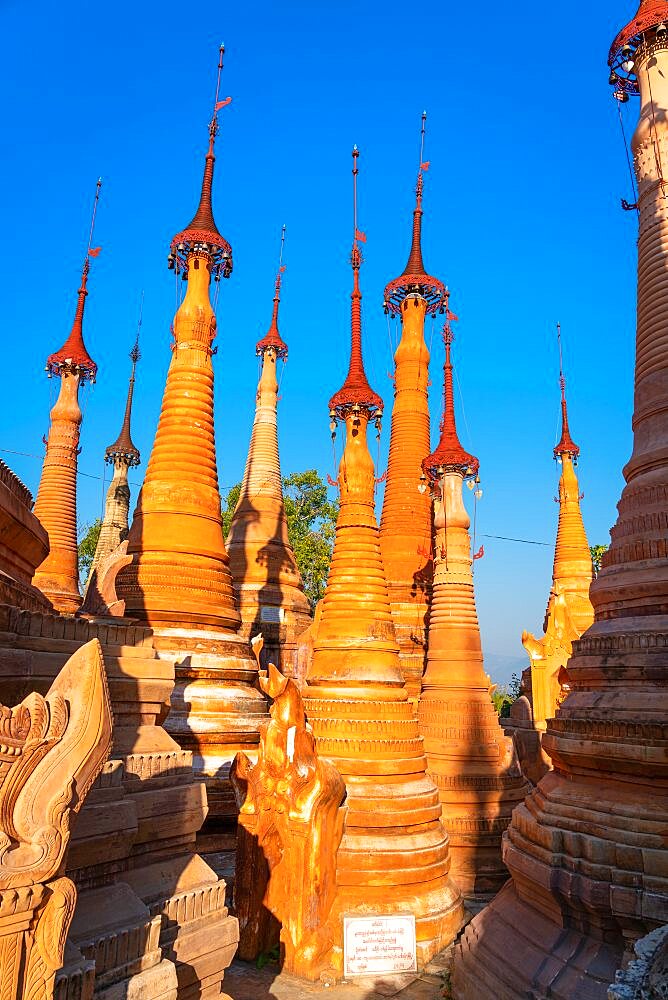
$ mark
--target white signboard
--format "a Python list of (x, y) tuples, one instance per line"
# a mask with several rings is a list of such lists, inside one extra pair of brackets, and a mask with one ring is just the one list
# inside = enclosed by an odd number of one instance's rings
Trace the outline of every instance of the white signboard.
[(262, 605), (261, 608), (261, 622), (280, 624), (284, 619), (284, 608), (277, 606)]
[(415, 915), (396, 915), (392, 916), (344, 917), (344, 976), (371, 975), (382, 973), (404, 973), (417, 971)]

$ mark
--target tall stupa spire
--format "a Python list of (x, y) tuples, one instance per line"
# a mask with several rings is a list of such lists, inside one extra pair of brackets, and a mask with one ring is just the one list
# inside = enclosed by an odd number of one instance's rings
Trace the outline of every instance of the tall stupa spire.
[[(368, 422), (379, 419), (383, 401), (368, 385), (362, 359), (359, 231), (355, 220), (352, 253), (353, 286), (351, 320), (351, 364), (343, 387), (330, 399), (330, 415), (345, 425), (346, 438), (338, 476), (340, 503), (334, 550), (305, 690), (305, 705), (320, 755), (331, 758), (346, 782), (348, 815), (337, 861), (338, 913), (413, 914), (416, 919), (418, 955), (421, 963), (450, 943), (462, 919), (461, 895), (449, 878), (448, 840), (442, 827), (436, 791), (425, 770), (424, 751), (402, 676), (384, 573), (374, 509), (374, 465), (367, 444)], [(359, 153), (353, 149), (353, 189), (356, 196)]]
[(233, 268), (232, 249), (227, 240), (220, 234), (213, 215), (212, 196), (215, 156), (214, 151), (215, 141), (219, 131), (218, 114), (221, 109), (231, 102), (231, 97), (220, 100), (220, 88), (225, 46), (221, 44), (219, 51), (218, 72), (212, 117), (209, 126), (209, 144), (206, 156), (199, 203), (196, 213), (188, 226), (173, 237), (168, 258), (168, 266), (187, 275), (189, 258), (191, 254), (199, 250), (206, 256), (208, 269), (214, 280), (219, 281), (221, 276), (227, 278), (231, 275)]
[(542, 734), (563, 698), (562, 681), (568, 659), (572, 653), (573, 643), (593, 623), (593, 608), (588, 595), (593, 576), (592, 560), (581, 511), (579, 485), (575, 469), (580, 450), (571, 437), (568, 422), (560, 324), (556, 324), (559, 353), (562, 427), (560, 440), (554, 449), (554, 456), (561, 467), (558, 492), (559, 511), (553, 568), (552, 584), (544, 620), (544, 636), (539, 640), (526, 630), (522, 635), (522, 642), (530, 657), (532, 706), (534, 727)]
[(87, 382), (96, 382), (97, 366), (88, 353), (83, 338), (83, 323), (90, 259), (98, 255), (101, 248), (92, 246), (101, 182), (98, 178), (94, 199), (86, 254), (83, 265), (73, 325), (62, 347), (47, 358), (46, 369), (49, 377), (55, 376), (61, 379), (58, 398), (50, 414), (51, 421), (41, 479), (34, 510), (49, 536), (50, 553), (34, 574), (33, 584), (41, 590), (57, 610), (66, 613), (73, 613), (80, 607), (82, 600), (79, 590), (77, 538), (77, 468), (82, 415), (78, 400), (79, 386)]
[(231, 245), (220, 234), (212, 212), (213, 149), (218, 128), (218, 110), (232, 99), (220, 100), (220, 79), (224, 50), (221, 45), (215, 99), (199, 207), (191, 223), (173, 238), (167, 264), (186, 278), (186, 294), (174, 317), (172, 353), (156, 435), (129, 533), (127, 554), (133, 561), (121, 570), (116, 581), (117, 599), (125, 601), (126, 614), (153, 627), (158, 651), (177, 661), (177, 681), (166, 726), (184, 749), (192, 750), (209, 788), (209, 827), (217, 823), (222, 813), (236, 813), (227, 773), (231, 759), (240, 747), (258, 743), (258, 722), (267, 709), (263, 697), (254, 687), (258, 673), (247, 642), (238, 634), (241, 621), (236, 605), (223, 533), (215, 447), (213, 345), (216, 334), (216, 319), (210, 298), (211, 278), (228, 277), (232, 269)]
[(89, 607), (96, 607), (103, 599), (98, 586), (106, 561), (127, 537), (129, 528), (130, 491), (128, 477), (129, 469), (140, 465), (140, 453), (133, 443), (131, 435), (131, 417), (137, 364), (140, 359), (139, 339), (143, 313), (143, 292), (135, 342), (130, 352), (131, 368), (123, 420), (120, 432), (114, 443), (105, 449), (105, 462), (113, 467), (112, 479), (106, 495), (104, 515), (93, 560), (84, 592), (85, 599), (83, 611), (87, 611)]
[(421, 121), (418, 173), (411, 248), (406, 270), (386, 287), (385, 310), (401, 318), (401, 338), (394, 356), (394, 397), (388, 466), (380, 526), (380, 540), (394, 623), (399, 644), (402, 671), (411, 699), (417, 701), (426, 660), (426, 622), (433, 571), (431, 555), (432, 514), (430, 498), (420, 486), (421, 464), (430, 447), (430, 420), (428, 395), (430, 354), (425, 340), (425, 317), (447, 306), (447, 293), (443, 283), (425, 272), (421, 244), (423, 175), (430, 163), (424, 159), (426, 116), (424, 112)]
[(617, 36), (609, 53), (610, 79), (617, 101), (639, 93), (639, 117), (631, 144), (638, 191), (637, 322), (632, 454), (623, 471), (625, 480), (610, 546), (589, 592), (595, 620), (575, 644), (567, 666), (569, 692), (554, 717), (548, 720), (542, 744), (554, 765), (514, 813), (504, 844), (504, 859), (513, 877), (484, 912), (472, 921), (457, 948), (453, 994), (460, 1000), (487, 1000), (534, 995), (605, 1000), (616, 970), (627, 964), (637, 940), (665, 923), (668, 906), (667, 844), (664, 832), (668, 826), (668, 556), (668, 204), (664, 182), (668, 175), (668, 1), (644, 0), (630, 23)]
[(261, 375), (257, 390), (255, 414), (247, 460), (239, 498), (230, 526), (227, 542), (231, 571), (242, 621), (242, 634), (249, 639), (261, 633), (264, 639), (263, 658), (279, 666), (285, 675), (294, 676), (297, 637), (311, 624), (311, 610), (288, 535), (288, 527), (283, 494), (277, 431), (277, 405), (279, 384), (276, 369), (278, 360), (287, 358), (288, 349), (278, 330), (278, 312), (282, 279), (285, 268), (283, 261), (285, 230), (283, 225), (278, 268), (275, 281), (272, 317), (268, 333), (256, 344), (256, 352), (261, 358)]
[(445, 349), (443, 411), (439, 444), (424, 460), (423, 469), (434, 497), (434, 577), (429, 623), (427, 663), (418, 710), (420, 730), (425, 742), (429, 772), (436, 783), (443, 810), (443, 822), (450, 837), (453, 877), (467, 898), (488, 899), (506, 880), (507, 872), (501, 860), (501, 839), (514, 807), (522, 800), (527, 790), (509, 738), (505, 736), (490, 698), (490, 681), (485, 673), (474, 591), (469, 517), (463, 501), (463, 483), (469, 480), (475, 487), (479, 460), (463, 448), (457, 433), (454, 404), (451, 318), (446, 319), (443, 334)]

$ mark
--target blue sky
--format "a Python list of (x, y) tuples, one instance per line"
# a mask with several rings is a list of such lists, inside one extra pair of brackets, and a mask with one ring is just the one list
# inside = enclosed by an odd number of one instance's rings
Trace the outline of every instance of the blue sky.
[[(622, 483), (621, 470), (631, 451), (636, 214), (621, 212), (619, 198), (634, 199), (605, 61), (610, 40), (635, 11), (633, 3), (496, 4), (444, 4), (426, 0), (412, 11), (397, 2), (244, 4), (47, 4), (0, 0), (0, 55), (4, 96), (0, 172), (3, 194), (5, 363), (0, 370), (0, 454), (36, 494), (49, 410), (57, 385), (43, 374), (45, 357), (63, 342), (71, 326), (95, 180), (104, 177), (95, 241), (104, 251), (91, 267), (85, 325), (86, 345), (99, 366), (98, 384), (85, 392), (78, 510), (82, 523), (100, 514), (104, 449), (118, 433), (142, 288), (146, 297), (132, 436), (144, 459), (130, 479), (139, 484), (155, 433), (167, 366), (176, 288), (165, 264), (170, 238), (191, 219), (197, 202), (220, 40), (227, 46), (222, 96), (233, 95), (218, 142), (214, 202), (217, 225), (234, 247), (235, 273), (220, 288), (216, 369), (216, 429), (221, 488), (240, 480), (248, 442), (257, 374), (254, 345), (269, 323), (280, 226), (288, 224), (281, 331), (290, 348), (279, 409), (283, 472), (315, 467), (334, 476), (326, 400), (345, 378), (349, 334), (350, 149), (360, 145), (359, 222), (368, 235), (362, 279), (366, 355), (370, 381), (392, 407), (392, 362), (381, 291), (404, 267), (408, 251), (421, 110), (429, 112), (423, 249), (427, 269), (447, 282), (458, 317), (454, 357), (463, 399), (457, 400), (461, 442), (480, 458), (484, 497), (479, 507), (478, 532), (550, 543), (545, 547), (481, 537), (486, 556), (476, 564), (477, 601), (488, 668), (499, 682), (526, 663), (520, 640), (522, 628), (540, 629), (551, 578), (557, 473), (552, 457), (560, 412), (555, 322), (562, 324), (572, 434), (581, 447), (582, 505), (590, 543), (607, 541)], [(433, 434), (439, 419), (442, 347), (436, 325), (432, 351)], [(633, 100), (624, 110), (629, 136), (638, 110)], [(389, 420), (384, 427), (379, 474), (385, 470)]]

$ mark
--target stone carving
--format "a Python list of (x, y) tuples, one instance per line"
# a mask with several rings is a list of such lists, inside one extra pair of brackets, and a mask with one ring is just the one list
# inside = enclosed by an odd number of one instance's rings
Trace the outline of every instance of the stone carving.
[(73, 816), (78, 812), (89, 789), (102, 768), (111, 746), (112, 722), (110, 702), (100, 645), (95, 639), (78, 650), (63, 667), (45, 698), (34, 691), (12, 710), (0, 705), (0, 996), (5, 1000), (48, 1000), (52, 996), (56, 971), (62, 966), (66, 938), (75, 908), (76, 890), (73, 881), (62, 875)]
[(616, 972), (615, 981), (608, 989), (607, 1000), (668, 1000), (668, 925), (656, 929), (635, 943), (634, 948), (635, 957), (625, 969)]
[(295, 683), (282, 675), (270, 662), (267, 679), (260, 680), (263, 691), (272, 699), (271, 720), (262, 727), (257, 763), (253, 765), (244, 753), (237, 754), (231, 774), (240, 810), (235, 888), (235, 908), (240, 921), (239, 957), (252, 960), (262, 951), (270, 950), (280, 934), (283, 969), (313, 981), (329, 966), (332, 948), (338, 941), (338, 921), (334, 913), (337, 855), (343, 832), (345, 784), (334, 765), (317, 756), (314, 738), (306, 722), (301, 696)]

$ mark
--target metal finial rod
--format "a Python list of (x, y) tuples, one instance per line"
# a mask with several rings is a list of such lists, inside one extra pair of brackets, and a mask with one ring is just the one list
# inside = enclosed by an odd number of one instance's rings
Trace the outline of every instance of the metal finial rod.
[(422, 112), (421, 121), (420, 146), (419, 169), (420, 173), (422, 170), (422, 165), (424, 161), (424, 149), (426, 126), (427, 113), (426, 110)]
[(557, 334), (559, 357), (559, 361), (560, 383), (562, 399), (563, 401), (565, 398), (565, 379), (563, 369), (563, 355), (562, 350), (561, 329), (560, 322), (557, 322)]
[(352, 171), (353, 177), (353, 206), (354, 228), (354, 245), (357, 241), (358, 223), (357, 218), (357, 176), (359, 171), (358, 169), (357, 162), (359, 155), (359, 150), (356, 144), (355, 144), (352, 151), (353, 163)]
[(281, 270), (283, 262), (283, 256), (284, 248), (286, 233), (286, 226), (287, 225), (283, 224), (282, 228), (280, 248), (279, 259), (279, 271)]
[(217, 79), (214, 103), (214, 115), (216, 114), (219, 98), (221, 78), (223, 66), (223, 59), (225, 50), (224, 45), (221, 43), (219, 50), (219, 60), (217, 70)]
[(282, 281), (282, 275), (285, 270), (285, 266), (283, 264), (283, 256), (286, 233), (286, 225), (283, 224), (282, 229), (279, 256), (279, 264), (275, 282), (275, 289), (274, 302), (277, 303), (280, 301), (280, 293)]
[(100, 177), (97, 181), (93, 207), (92, 211), (91, 220), (87, 250), (87, 259), (90, 254), (92, 246), (98, 201), (99, 201), (100, 191), (102, 184), (102, 178)]
[(140, 308), (135, 342), (130, 353), (130, 358), (133, 364), (133, 377), (134, 375), (134, 368), (141, 356), (139, 348), (139, 341), (143, 318), (143, 312), (145, 291), (142, 290), (140, 302)]

